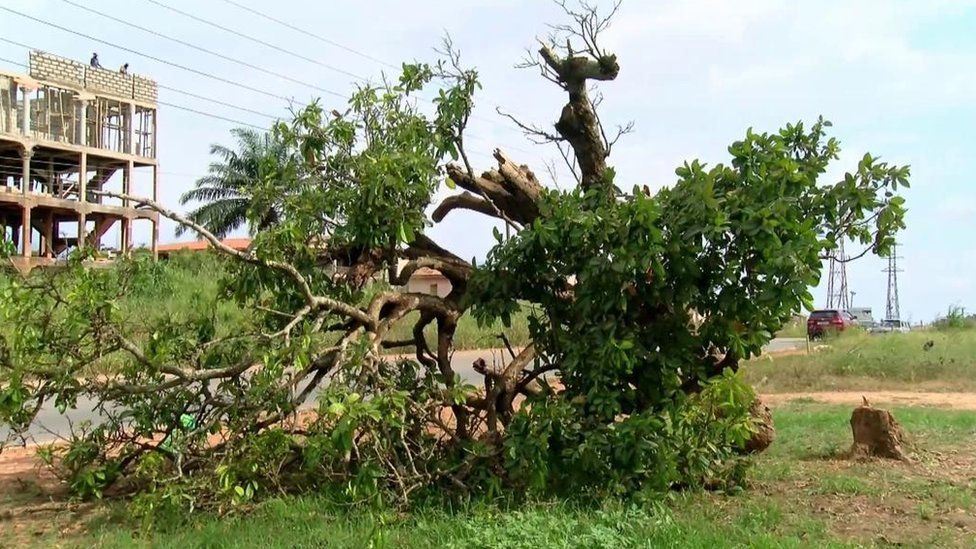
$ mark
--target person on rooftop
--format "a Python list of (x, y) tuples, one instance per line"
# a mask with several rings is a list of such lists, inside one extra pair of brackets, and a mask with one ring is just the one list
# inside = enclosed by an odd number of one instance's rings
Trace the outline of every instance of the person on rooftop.
[(90, 66), (94, 68), (102, 68), (102, 67), (99, 61), (97, 52), (94, 52), (91, 58), (90, 62)]
[(128, 73), (128, 69), (129, 65), (130, 64), (126, 63), (120, 67), (119, 72), (119, 73), (123, 75), (127, 75)]

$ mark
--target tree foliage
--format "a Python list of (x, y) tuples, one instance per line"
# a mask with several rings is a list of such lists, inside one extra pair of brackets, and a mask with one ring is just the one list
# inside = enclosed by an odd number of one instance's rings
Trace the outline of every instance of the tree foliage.
[[(211, 146), (211, 154), (219, 159), (210, 164), (207, 175), (197, 180), (194, 188), (181, 195), (180, 204), (199, 203), (188, 215), (189, 219), (205, 227), (216, 236), (223, 237), (245, 224), (249, 225), (252, 233), (269, 227), (277, 222), (280, 213), (273, 202), (261, 201), (253, 192), (263, 183), (289, 180), (296, 175), (289, 149), (275, 133), (263, 134), (250, 129), (240, 128), (231, 131), (238, 141), (238, 151), (218, 144)], [(182, 225), (177, 225), (177, 237), (188, 229)]]
[[(314, 104), (274, 128), (271, 139), (286, 150), (256, 172), (240, 171), (248, 193), (247, 221), (260, 229), (247, 253), (224, 247), (206, 220), (187, 218), (151, 201), (142, 202), (207, 238), (229, 264), (220, 295), (181, 320), (123, 317), (113, 302), (152, 277), (153, 262), (137, 257), (108, 270), (86, 270), (78, 257), (64, 270), (3, 278), (0, 299), (5, 326), (0, 356), (0, 417), (18, 433), (26, 430), (42, 408), (94, 403), (101, 417), (44, 454), (79, 494), (93, 496), (121, 480), (140, 493), (142, 510), (191, 505), (230, 506), (285, 491), (326, 490), (347, 501), (411, 500), (425, 493), (621, 495), (736, 483), (744, 470), (742, 452), (755, 427), (749, 413), (755, 396), (735, 373), (740, 362), (754, 356), (801, 307), (810, 307), (823, 261), (845, 237), (885, 254), (903, 223), (904, 203), (894, 192), (907, 184), (908, 170), (867, 156), (836, 184), (821, 181), (839, 149), (826, 121), (793, 124), (776, 133), (752, 132), (729, 147), (729, 164), (685, 163), (676, 170), (677, 181), (655, 194), (640, 186), (621, 192), (608, 159), (614, 140), (604, 130), (590, 85), (615, 79), (621, 66), (597, 41), (611, 21), (585, 5), (527, 62), (568, 93), (553, 131), (520, 124), (537, 138), (555, 141), (577, 172), (580, 185), (564, 192), (545, 188), (533, 171), (496, 149), (497, 166), (478, 174), (466, 156), (464, 136), (479, 81), (450, 47), (439, 64), (405, 64), (398, 80), (358, 89), (343, 113)], [(525, 305), (531, 308), (532, 345), (513, 351), (501, 367), (476, 363), (477, 379), (462, 378), (452, 361), (452, 339), (461, 315), (504, 321)], [(429, 227), (460, 209), (491, 217), (516, 229), (512, 239), (499, 239), (482, 266), (463, 260), (427, 236)], [(446, 297), (412, 293), (401, 286), (420, 267), (439, 269), (453, 285)], [(252, 327), (228, 335), (213, 310), (224, 299), (236, 301), (249, 315)], [(410, 340), (390, 340), (391, 326), (412, 313), (420, 313)], [(86, 375), (106, 359), (118, 366), (106, 376)], [(434, 205), (435, 192), (444, 184), (456, 192)], [(415, 98), (434, 89), (430, 107)], [(391, 286), (371, 283), (386, 272)]]

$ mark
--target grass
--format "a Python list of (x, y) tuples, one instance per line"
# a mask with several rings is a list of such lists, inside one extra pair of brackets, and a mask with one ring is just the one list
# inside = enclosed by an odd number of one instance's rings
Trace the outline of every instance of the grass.
[[(506, 328), (499, 320), (488, 326), (479, 326), (472, 314), (466, 314), (460, 318), (454, 337), (455, 349), (460, 350), (501, 348), (504, 344), (500, 336), (503, 332), (514, 347), (523, 347), (529, 340), (528, 314), (525, 310), (512, 316), (511, 325)], [(419, 317), (419, 313), (413, 312), (396, 323), (391, 330), (390, 340), (399, 340), (412, 339), (412, 330), (414, 325)], [(436, 325), (430, 324), (424, 332), (431, 349), (436, 349)]]
[[(185, 253), (174, 254), (172, 258), (161, 264), (157, 280), (137, 294), (126, 298), (120, 305), (124, 313), (134, 319), (157, 318), (179, 318), (188, 311), (193, 311), (214, 301), (219, 292), (219, 277), (224, 267), (211, 254)], [(513, 316), (511, 326), (505, 328), (500, 322), (481, 328), (471, 314), (464, 315), (459, 321), (455, 336), (455, 348), (459, 350), (502, 347), (503, 343), (498, 336), (503, 331), (515, 347), (523, 346), (529, 339), (527, 312), (522, 312)], [(247, 325), (247, 316), (241, 308), (228, 300), (220, 300), (214, 312), (219, 324), (226, 332), (238, 330)], [(420, 313), (412, 313), (394, 324), (389, 340), (402, 340), (412, 338), (412, 329)], [(436, 348), (435, 325), (430, 325), (425, 331), (431, 348)]]
[[(323, 547), (492, 547), (831, 547), (876, 546), (898, 543), (910, 546), (970, 546), (976, 539), (976, 413), (923, 408), (895, 408), (895, 415), (913, 439), (914, 464), (875, 461), (852, 462), (837, 458), (849, 443), (849, 408), (800, 402), (773, 410), (778, 432), (775, 444), (757, 459), (750, 488), (736, 495), (697, 492), (679, 493), (659, 504), (639, 505), (609, 502), (597, 507), (582, 507), (566, 502), (539, 502), (511, 507), (486, 502), (453, 509), (434, 507), (406, 513), (339, 509), (319, 497), (283, 497), (266, 502), (248, 514), (219, 518), (201, 513), (165, 530), (145, 533), (126, 519), (122, 507), (102, 507), (96, 518), (87, 517), (82, 530), (62, 534), (46, 520), (47, 530), (30, 541), (39, 545), (118, 547)], [(0, 535), (0, 546), (18, 540)], [(63, 530), (70, 528), (54, 521)]]
[(776, 335), (776, 337), (787, 338), (807, 338), (807, 332), (806, 317), (801, 315), (797, 315), (782, 328)]
[(955, 329), (914, 331), (910, 333), (875, 335), (859, 332), (850, 333), (822, 342), (815, 342), (810, 355), (796, 354), (776, 357), (766, 356), (748, 362), (742, 369), (746, 376), (761, 392), (791, 392), (824, 390), (895, 389), (946, 391), (976, 391), (976, 329)]
[[(215, 317), (218, 337), (246, 331), (260, 331), (260, 327), (253, 326), (253, 316), (229, 299), (218, 299), (221, 278), (226, 268), (216, 255), (207, 253), (178, 253), (152, 267), (145, 276), (117, 305), (135, 339), (139, 340), (149, 335), (146, 327), (164, 319), (177, 323), (203, 311), (209, 312)], [(527, 311), (522, 311), (512, 316), (511, 326), (505, 327), (499, 321), (489, 326), (480, 326), (471, 314), (463, 315), (459, 321), (454, 340), (456, 350), (495, 348), (503, 347), (503, 343), (499, 335), (504, 332), (514, 347), (524, 346), (529, 339)], [(412, 329), (419, 315), (416, 311), (395, 324), (388, 340), (404, 340), (412, 338)], [(124, 353), (105, 355), (88, 373), (99, 374), (117, 371), (120, 361), (125, 360)], [(436, 326), (432, 324), (425, 331), (430, 348), (436, 349)], [(6, 329), (15, 329), (15, 326), (0, 326), (0, 334)], [(405, 347), (397, 351), (412, 350)]]

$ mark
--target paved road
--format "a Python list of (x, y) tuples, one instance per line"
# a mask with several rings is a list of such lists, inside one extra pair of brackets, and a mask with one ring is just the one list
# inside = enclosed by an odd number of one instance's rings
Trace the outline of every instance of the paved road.
[[(70, 432), (72, 424), (77, 425), (84, 421), (96, 421), (101, 415), (94, 410), (96, 403), (90, 399), (80, 397), (75, 409), (70, 409), (64, 414), (59, 413), (52, 404), (45, 406), (39, 413), (29, 432), (37, 442), (47, 442), (53, 440)], [(477, 358), (484, 358), (488, 364), (503, 364), (509, 358), (506, 350), (494, 350), (456, 351), (452, 359), (452, 365), (462, 378), (471, 381), (480, 381), (480, 377), (473, 371), (472, 364)], [(801, 348), (805, 343), (804, 339), (779, 338), (772, 341), (766, 348), (766, 352), (779, 352)], [(0, 424), (0, 441), (4, 440), (9, 432), (6, 426)], [(310, 399), (309, 405), (314, 405), (314, 399)]]

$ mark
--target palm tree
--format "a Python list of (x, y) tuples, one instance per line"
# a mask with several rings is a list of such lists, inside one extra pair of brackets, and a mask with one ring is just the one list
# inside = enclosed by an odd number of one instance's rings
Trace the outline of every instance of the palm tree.
[[(263, 206), (265, 211), (255, 212), (255, 190), (260, 183), (282, 177), (288, 162), (288, 149), (280, 139), (270, 134), (242, 128), (231, 130), (237, 139), (238, 151), (219, 145), (212, 145), (210, 152), (220, 160), (209, 164), (208, 175), (196, 180), (196, 186), (182, 195), (179, 200), (182, 206), (194, 201), (202, 204), (188, 213), (188, 218), (204, 227), (220, 238), (247, 223), (251, 234), (276, 224), (281, 216), (276, 206)], [(177, 228), (177, 237), (188, 229), (182, 225)]]

